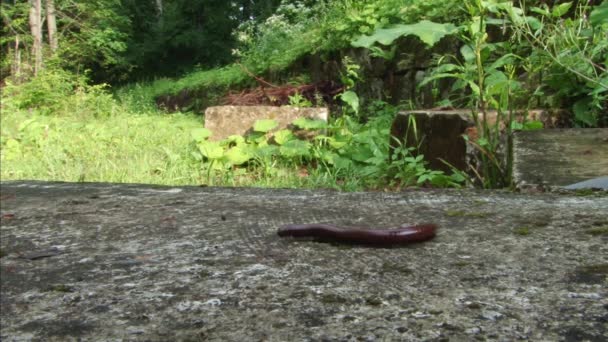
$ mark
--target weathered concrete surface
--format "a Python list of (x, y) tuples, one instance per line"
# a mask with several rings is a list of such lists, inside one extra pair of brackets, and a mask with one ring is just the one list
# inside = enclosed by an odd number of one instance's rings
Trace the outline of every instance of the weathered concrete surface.
[[(608, 196), (579, 197), (555, 194), (488, 193), (465, 191), (414, 191), (394, 194), (315, 191), (140, 186), (132, 185), (13, 182), (1, 184), (1, 341), (60, 341), (80, 339), (84, 341), (371, 341), (392, 340), (415, 341), (525, 340), (542, 341), (606, 341), (608, 337)], [(275, 233), (279, 225), (295, 222), (330, 222), (354, 225), (390, 226), (405, 222), (435, 222), (441, 226), (437, 237), (432, 241), (400, 248), (386, 249), (278, 239)]]
[(244, 135), (250, 131), (257, 120), (266, 119), (272, 119), (278, 122), (277, 130), (287, 128), (295, 120), (301, 117), (315, 119), (328, 120), (329, 112), (327, 108), (302, 108), (287, 106), (278, 107), (274, 106), (217, 106), (213, 107), (208, 107), (205, 112), (205, 127), (212, 131), (213, 135), (209, 139), (216, 140), (221, 140), (232, 135)]
[(597, 128), (593, 129), (558, 129), (535, 131), (522, 131), (515, 134), (513, 140), (513, 175), (515, 184), (520, 188), (553, 187), (564, 186), (594, 178), (608, 176), (608, 128)]

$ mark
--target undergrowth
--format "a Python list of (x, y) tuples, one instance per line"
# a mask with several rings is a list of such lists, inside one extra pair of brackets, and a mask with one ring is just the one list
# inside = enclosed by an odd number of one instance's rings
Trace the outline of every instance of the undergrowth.
[(3, 93), (0, 138), (0, 174), (3, 181), (23, 179), (86, 182), (113, 182), (176, 185), (201, 185), (329, 188), (345, 190), (354, 190), (396, 188), (413, 185), (458, 186), (464, 179), (427, 170), (422, 159), (408, 156), (409, 150), (403, 149), (396, 152), (401, 158), (389, 159), (389, 126), (397, 109), (382, 103), (375, 103), (372, 109), (380, 114), (362, 125), (347, 113), (330, 123), (317, 121), (299, 120), (294, 123), (304, 130), (314, 131), (317, 135), (311, 140), (302, 139), (287, 130), (270, 133), (277, 123), (271, 120), (264, 120), (256, 123), (253, 134), (245, 137), (234, 136), (218, 143), (208, 139), (211, 132), (203, 128), (201, 118), (195, 114), (179, 113), (168, 115), (156, 110), (132, 111), (137, 105), (137, 97), (130, 98), (134, 103), (128, 106), (117, 101), (101, 86), (89, 86), (84, 79), (64, 80), (61, 97), (50, 96), (57, 90), (51, 86), (62, 74), (55, 75), (50, 74), (19, 86), (9, 84)]
[(464, 13), (457, 3), (446, 3), (440, 0), (425, 1), (411, 0), (387, 0), (366, 2), (350, 0), (320, 1), (311, 6), (304, 1), (286, 1), (280, 5), (275, 14), (262, 22), (252, 21), (243, 23), (234, 33), (239, 45), (232, 53), (237, 59), (237, 63), (209, 70), (195, 70), (177, 79), (162, 79), (129, 85), (115, 92), (124, 103), (130, 103), (130, 98), (137, 97), (140, 104), (145, 107), (151, 105), (157, 97), (164, 95), (176, 95), (186, 91), (205, 95), (207, 88), (212, 91), (233, 89), (248, 85), (255, 85), (255, 80), (251, 77), (251, 73), (260, 76), (277, 74), (286, 70), (301, 58), (307, 55), (318, 54), (324, 57), (343, 48), (348, 48), (354, 38), (390, 24), (403, 24), (414, 23), (422, 19), (442, 21), (455, 21)]

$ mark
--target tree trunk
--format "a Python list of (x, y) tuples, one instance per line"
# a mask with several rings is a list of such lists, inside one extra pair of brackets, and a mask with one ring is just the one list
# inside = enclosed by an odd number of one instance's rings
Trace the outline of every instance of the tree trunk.
[(50, 46), (52, 52), (56, 52), (58, 46), (57, 29), (56, 20), (55, 7), (54, 0), (46, 0), (46, 10), (47, 24), (48, 38)]
[(158, 17), (162, 17), (163, 15), (163, 4), (162, 0), (156, 0), (156, 6)]
[(34, 75), (38, 75), (42, 67), (42, 38), (41, 15), (41, 0), (30, 0), (31, 5), (30, 10), (29, 17), (29, 21), (31, 32), (33, 39), (32, 51), (34, 55)]
[(20, 42), (20, 38), (18, 34), (17, 34), (15, 38), (14, 53), (14, 59), (11, 68), (11, 74), (15, 83), (17, 84), (21, 83), (21, 57)]

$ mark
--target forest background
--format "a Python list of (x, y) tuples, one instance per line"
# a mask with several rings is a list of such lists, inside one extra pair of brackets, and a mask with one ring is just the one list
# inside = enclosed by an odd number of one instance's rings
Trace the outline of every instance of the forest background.
[[(17, 1), (1, 0), (0, 66), (2, 92), (0, 150), (2, 180), (27, 179), (182, 184), (325, 187), (349, 190), (372, 189), (398, 189), (409, 186), (461, 186), (474, 183), (485, 187), (502, 187), (510, 185), (508, 142), (513, 130), (542, 128), (542, 123), (532, 120), (514, 121), (513, 110), (534, 108), (567, 109), (572, 115), (567, 125), (582, 127), (605, 127), (608, 123), (608, 1), (561, 1), (317, 0), (253, 0), (231, 1), (209, 0), (41, 0)], [(415, 148), (399, 147), (390, 154), (389, 125), (398, 109), (445, 107), (469, 108), (474, 118), (496, 109), (502, 126), (475, 120), (479, 137), (471, 143), (478, 148), (478, 159), (468, 171), (443, 172), (429, 169)], [(284, 98), (262, 97), (261, 102), (299, 106), (330, 106), (333, 114), (329, 123), (299, 121), (299, 128), (318, 131), (315, 140), (301, 140), (285, 130), (268, 136), (274, 122), (260, 122), (252, 136), (234, 137), (218, 143), (208, 141), (209, 132), (202, 127), (202, 111), (208, 106), (226, 103), (275, 88), (283, 90)], [(397, 80), (406, 78), (413, 85), (405, 91)]]

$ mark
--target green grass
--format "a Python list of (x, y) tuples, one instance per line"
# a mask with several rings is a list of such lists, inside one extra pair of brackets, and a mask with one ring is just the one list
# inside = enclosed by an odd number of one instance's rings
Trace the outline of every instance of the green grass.
[(257, 168), (228, 170), (223, 172), (215, 172), (208, 180), (206, 165), (194, 159), (191, 154), (193, 150), (191, 129), (202, 127), (202, 117), (194, 114), (163, 114), (156, 112), (137, 114), (126, 111), (107, 117), (72, 115), (50, 116), (22, 110), (12, 111), (3, 110), (0, 119), (1, 128), (0, 175), (1, 181), (18, 180), (35, 180), (81, 182), (106, 182), (180, 185), (243, 186), (289, 188), (331, 188), (345, 190), (360, 190), (364, 187), (354, 179), (341, 183), (324, 173), (312, 171), (310, 175), (306, 169), (297, 165), (290, 166), (282, 165), (272, 170), (272, 174), (265, 174)]
[(85, 120), (76, 116), (49, 117), (20, 111), (15, 113), (3, 114), (1, 120), (2, 131), (1, 176), (2, 180), (32, 179), (42, 180), (123, 182), (159, 184), (197, 184), (199, 177), (197, 167), (187, 155), (191, 129), (202, 126), (201, 117), (184, 114), (175, 114), (170, 116), (157, 114), (134, 114), (126, 113), (105, 118), (89, 118)]

